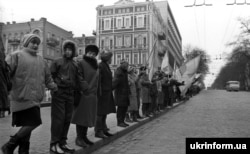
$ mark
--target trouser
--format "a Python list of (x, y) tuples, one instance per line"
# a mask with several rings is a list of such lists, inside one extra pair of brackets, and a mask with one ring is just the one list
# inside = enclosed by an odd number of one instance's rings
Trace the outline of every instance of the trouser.
[(157, 96), (151, 96), (151, 100), (152, 100), (150, 108), (150, 112), (154, 113), (156, 111), (157, 107)]
[(128, 106), (118, 106), (117, 109), (117, 123), (119, 124), (124, 123), (125, 118), (128, 108)]
[(97, 132), (101, 131), (106, 132), (108, 129), (106, 123), (106, 121), (107, 115), (97, 115), (97, 118), (95, 128), (95, 132)]
[(57, 143), (64, 144), (66, 143), (68, 131), (70, 126), (71, 119), (73, 111), (73, 103), (74, 101), (73, 92), (69, 94), (61, 94), (59, 97), (59, 94), (57, 95), (52, 96), (51, 111), (51, 144)]
[(148, 115), (150, 113), (150, 109), (151, 103), (143, 103), (142, 106), (142, 114), (144, 115)]

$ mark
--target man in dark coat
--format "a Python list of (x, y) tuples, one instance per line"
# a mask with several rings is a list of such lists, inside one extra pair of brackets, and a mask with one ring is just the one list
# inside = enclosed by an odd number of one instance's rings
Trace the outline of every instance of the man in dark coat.
[(115, 72), (114, 78), (113, 81), (113, 89), (115, 89), (115, 102), (117, 106), (117, 123), (119, 127), (125, 127), (130, 126), (124, 122), (127, 111), (129, 104), (129, 92), (130, 94), (128, 79), (128, 73), (127, 71), (129, 66), (127, 61), (123, 60), (122, 59), (120, 65)]
[[(0, 88), (1, 86), (0, 91), (0, 118), (4, 117), (4, 113), (8, 103), (8, 93), (6, 77), (7, 74), (5, 73), (9, 73), (7, 71), (7, 65), (5, 61), (4, 47), (0, 47)], [(2, 42), (0, 42), (0, 45), (2, 45)]]
[(51, 73), (54, 80), (58, 86), (58, 90), (56, 93), (52, 93), (51, 114), (51, 142), (50, 151), (57, 153), (72, 152), (75, 150), (68, 146), (66, 141), (69, 128), (73, 111), (74, 95), (74, 91), (79, 84), (82, 90), (86, 90), (87, 88), (86, 82), (84, 81), (79, 72), (77, 65), (73, 59), (75, 55), (77, 49), (75, 43), (70, 40), (65, 40), (62, 45), (62, 52), (64, 53), (63, 57), (59, 58), (52, 62), (51, 69)]
[(113, 95), (112, 90), (112, 73), (110, 69), (109, 64), (110, 64), (112, 59), (111, 59), (113, 54), (109, 51), (102, 51), (104, 52), (100, 53), (101, 62), (99, 65), (99, 73), (100, 71), (99, 78), (98, 95), (97, 114), (97, 119), (95, 127), (95, 137), (104, 138), (106, 137), (104, 136), (114, 136), (108, 132), (108, 129), (106, 123), (106, 119), (108, 114), (116, 112)]

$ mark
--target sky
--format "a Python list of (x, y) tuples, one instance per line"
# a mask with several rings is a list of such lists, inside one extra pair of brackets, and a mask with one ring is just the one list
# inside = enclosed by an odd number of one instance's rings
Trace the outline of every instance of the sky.
[[(211, 66), (216, 68), (215, 72), (210, 73), (217, 73), (223, 63), (220, 65), (214, 65), (218, 63), (215, 59), (217, 57), (221, 54), (229, 53), (233, 48), (225, 46), (228, 43), (233, 41), (240, 30), (240, 25), (237, 19), (240, 17), (245, 18), (250, 17), (250, 5), (226, 5), (235, 2), (235, 0), (196, 0), (197, 5), (205, 3), (208, 4), (212, 4), (212, 6), (207, 6), (185, 7), (185, 6), (194, 4), (195, 0), (168, 0), (173, 14), (182, 37), (182, 41), (183, 47), (190, 45), (204, 49), (212, 58), (212, 62)], [(62, 28), (73, 32), (74, 36), (80, 36), (83, 34), (87, 35), (92, 35), (92, 31), (96, 29), (96, 7), (102, 4), (105, 6), (112, 5), (119, 0), (0, 0), (0, 22), (9, 22), (13, 21), (20, 22), (25, 22), (33, 18), (38, 21), (41, 17), (45, 17), (50, 22), (57, 25)], [(244, 3), (245, 1), (250, 4), (250, 0), (236, 0), (236, 3)], [(136, 2), (141, 2), (146, 0), (133, 0)], [(224, 58), (223, 54), (222, 58)], [(153, 0), (158, 1), (160, 0)]]

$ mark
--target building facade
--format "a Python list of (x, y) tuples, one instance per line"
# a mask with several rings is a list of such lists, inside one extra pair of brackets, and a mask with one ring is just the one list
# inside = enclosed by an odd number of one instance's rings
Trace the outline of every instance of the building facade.
[(48, 22), (46, 18), (40, 18), (42, 19), (35, 21), (37, 20), (31, 19), (30, 21), (21, 23), (17, 23), (13, 21), (12, 23), (7, 22), (6, 24), (2, 23), (2, 37), (5, 49), (5, 54), (9, 54), (16, 50), (20, 49), (22, 46), (21, 44), (23, 36), (28, 33), (34, 33), (40, 36), (42, 41), (39, 47), (39, 54), (44, 57), (44, 58), (48, 63), (50, 65), (53, 59), (62, 56), (61, 47), (62, 42), (66, 39), (72, 39), (73, 35), (71, 31), (67, 31), (49, 22)]
[(181, 52), (182, 40), (173, 16), (167, 1), (163, 1), (164, 7), (158, 2), (147, 1), (135, 3), (133, 0), (120, 0), (113, 5), (107, 6), (100, 5), (96, 8), (97, 14), (96, 42), (101, 50), (111, 50), (114, 54), (111, 65), (111, 69), (114, 70), (120, 63), (120, 59), (126, 59), (129, 63), (137, 66), (144, 65), (149, 63), (149, 58), (155, 52), (159, 66), (166, 52), (169, 56), (172, 68), (176, 63), (179, 67), (183, 60)]
[(78, 49), (78, 55), (84, 55), (85, 53), (85, 47), (88, 45), (96, 45), (96, 36), (86, 36), (83, 34), (82, 33), (82, 37), (74, 37), (74, 41), (76, 42)]

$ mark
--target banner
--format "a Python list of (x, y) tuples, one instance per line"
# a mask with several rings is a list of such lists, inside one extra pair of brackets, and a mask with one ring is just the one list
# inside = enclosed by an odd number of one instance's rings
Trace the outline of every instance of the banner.
[(195, 74), (198, 68), (200, 60), (200, 55), (190, 60), (180, 67), (180, 71), (182, 75), (187, 75), (191, 77), (192, 76)]
[(168, 52), (165, 53), (161, 66), (161, 69), (164, 73), (169, 74), (172, 72), (172, 69), (170, 65), (169, 64), (169, 59)]

